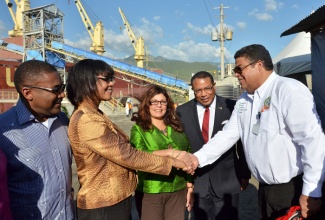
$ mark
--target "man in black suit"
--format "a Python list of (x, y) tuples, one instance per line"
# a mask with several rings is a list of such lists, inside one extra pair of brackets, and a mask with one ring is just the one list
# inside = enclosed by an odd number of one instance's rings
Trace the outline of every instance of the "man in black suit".
[[(238, 212), (239, 194), (241, 189), (246, 189), (250, 175), (242, 148), (241, 142), (238, 142), (236, 148), (236, 144), (214, 163), (203, 168), (198, 168), (195, 172), (195, 186), (194, 193), (195, 199), (193, 209), (193, 215), (195, 220), (233, 220), (238, 219)], [(191, 85), (195, 95), (194, 99), (178, 107), (177, 111), (185, 128), (185, 132), (190, 142), (193, 153), (197, 151), (216, 133), (221, 130), (230, 117), (235, 105), (235, 101), (221, 97), (216, 94), (214, 81), (211, 74), (204, 71), (200, 71), (191, 77)], [(205, 119), (205, 111), (208, 111), (209, 116)], [(207, 128), (204, 129), (206, 134), (202, 134), (202, 126)], [(208, 125), (203, 125), (208, 122)]]

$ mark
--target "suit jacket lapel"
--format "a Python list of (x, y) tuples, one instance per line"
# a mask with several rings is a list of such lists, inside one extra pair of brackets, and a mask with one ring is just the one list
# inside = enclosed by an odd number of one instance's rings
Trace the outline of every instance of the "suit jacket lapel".
[(200, 134), (199, 136), (200, 136), (202, 142), (204, 143), (204, 141), (201, 130), (198, 117), (197, 106), (197, 102), (195, 101), (194, 100), (191, 104), (191, 106), (190, 117), (194, 119), (193, 122), (194, 122), (193, 127), (194, 130), (195, 128), (195, 133)]

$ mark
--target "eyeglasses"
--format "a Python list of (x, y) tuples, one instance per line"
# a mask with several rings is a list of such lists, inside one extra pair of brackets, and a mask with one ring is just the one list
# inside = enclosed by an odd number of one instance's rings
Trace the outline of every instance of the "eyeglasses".
[(167, 106), (167, 101), (163, 100), (161, 101), (153, 100), (148, 103), (151, 105), (158, 105), (159, 104), (163, 106)]
[(194, 94), (198, 95), (201, 94), (204, 90), (204, 92), (208, 92), (212, 91), (212, 90), (214, 87), (215, 83), (214, 82), (213, 86), (209, 86), (202, 89), (194, 90), (193, 89), (194, 93)]
[(105, 81), (108, 83), (116, 81), (113, 79), (116, 77), (112, 76), (97, 76), (97, 78)]
[(233, 67), (233, 72), (238, 74), (241, 75), (242, 75), (242, 71), (247, 67), (251, 65), (256, 63), (258, 61), (253, 61), (255, 62), (252, 62), (242, 68), (241, 68), (238, 66), (237, 65), (234, 69)]
[(66, 85), (67, 84), (62, 84), (58, 86), (56, 86), (53, 88), (49, 88), (34, 86), (27, 85), (23, 85), (24, 87), (31, 88), (39, 89), (47, 91), (53, 93), (57, 95), (59, 95), (63, 92), (64, 92)]

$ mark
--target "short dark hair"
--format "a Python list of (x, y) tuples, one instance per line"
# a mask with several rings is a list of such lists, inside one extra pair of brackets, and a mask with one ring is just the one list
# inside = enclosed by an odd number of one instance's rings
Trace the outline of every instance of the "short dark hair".
[(28, 60), (30, 61), (26, 61), (19, 65), (14, 74), (14, 81), (15, 87), (18, 93), (21, 94), (20, 89), (23, 85), (34, 83), (38, 81), (38, 78), (42, 76), (43, 74), (57, 72), (56, 68), (50, 64), (46, 62), (38, 60)]
[(210, 78), (212, 83), (213, 84), (214, 84), (214, 80), (212, 75), (210, 75), (212, 74), (206, 71), (200, 71), (196, 73), (192, 76), (191, 81), (191, 85), (193, 88), (193, 81), (198, 78), (202, 79), (203, 78)]
[(164, 123), (174, 128), (175, 130), (180, 132), (183, 131), (183, 128), (179, 117), (177, 116), (173, 100), (170, 97), (166, 89), (158, 85), (151, 85), (147, 91), (139, 98), (140, 104), (138, 108), (138, 112), (134, 113), (132, 119), (138, 125), (145, 131), (149, 131), (152, 127), (151, 117), (149, 107), (150, 109), (150, 101), (155, 95), (162, 94), (166, 97), (167, 105), (166, 109), (166, 113), (164, 116)]
[(251, 62), (255, 61), (259, 61), (259, 60), (263, 61), (264, 68), (267, 70), (273, 70), (273, 63), (270, 55), (268, 50), (263, 46), (258, 44), (251, 44), (253, 45), (249, 45), (242, 48), (235, 53), (234, 58), (236, 59), (240, 57), (245, 57), (251, 61)]
[(101, 75), (106, 76), (114, 76), (114, 71), (112, 67), (104, 61), (100, 60), (89, 59), (85, 59), (76, 63), (72, 68), (68, 75), (67, 84), (67, 96), (70, 102), (76, 107), (87, 98), (94, 101), (97, 94), (97, 87), (96, 83), (98, 79), (97, 80), (97, 76)]

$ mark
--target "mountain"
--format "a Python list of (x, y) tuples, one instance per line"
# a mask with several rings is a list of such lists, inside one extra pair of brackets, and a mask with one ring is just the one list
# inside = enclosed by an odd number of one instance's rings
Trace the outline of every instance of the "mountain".
[[(207, 71), (214, 75), (216, 71), (216, 67), (220, 64), (216, 62), (187, 62), (176, 60), (170, 60), (160, 56), (157, 57), (149, 56), (148, 61), (148, 65), (147, 69), (149, 69), (156, 72), (162, 73), (162, 72), (167, 75), (187, 81), (191, 81), (190, 80), (192, 73), (195, 73), (199, 71)], [(130, 56), (119, 61), (124, 62), (132, 65), (136, 65), (136, 63), (133, 56)], [(146, 67), (146, 62), (144, 64)]]

